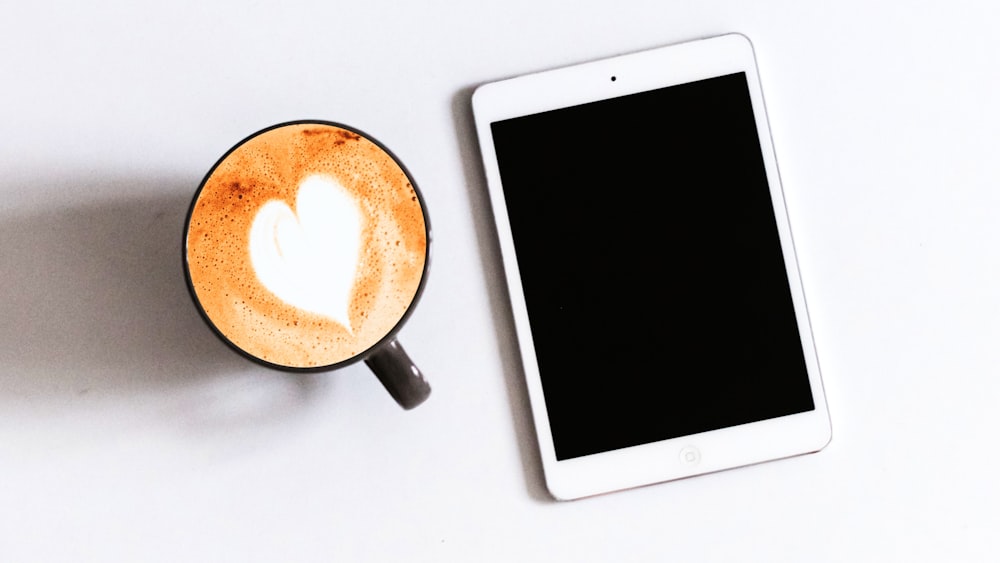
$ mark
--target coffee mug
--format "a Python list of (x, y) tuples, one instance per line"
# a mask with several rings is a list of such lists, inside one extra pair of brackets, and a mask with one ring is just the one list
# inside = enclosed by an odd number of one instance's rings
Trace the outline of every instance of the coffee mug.
[(250, 135), (227, 152), (208, 172), (194, 196), (185, 224), (184, 267), (190, 293), (205, 321), (223, 341), (251, 360), (279, 370), (308, 372), (331, 370), (364, 360), (395, 400), (408, 410), (428, 398), (430, 386), (395, 338), (423, 291), (429, 267), (431, 231), (423, 198), (407, 170), (385, 146), (357, 129), (329, 121), (296, 121), (274, 125)]

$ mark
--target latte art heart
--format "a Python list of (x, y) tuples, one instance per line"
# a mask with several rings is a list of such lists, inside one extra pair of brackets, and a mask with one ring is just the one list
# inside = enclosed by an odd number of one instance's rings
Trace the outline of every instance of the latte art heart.
[(249, 247), (252, 266), (260, 282), (282, 301), (304, 310), (329, 317), (353, 332), (348, 312), (361, 251), (362, 214), (357, 202), (336, 179), (323, 175), (314, 175), (305, 179), (299, 186), (294, 211), (283, 201), (273, 200), (265, 203), (255, 216), (250, 229)]

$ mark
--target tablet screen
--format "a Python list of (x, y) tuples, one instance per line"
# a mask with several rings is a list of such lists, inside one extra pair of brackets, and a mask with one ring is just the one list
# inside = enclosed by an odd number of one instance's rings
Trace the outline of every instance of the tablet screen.
[(745, 74), (738, 73), (491, 123), (491, 127), (556, 456), (563, 460), (810, 411), (815, 409)]

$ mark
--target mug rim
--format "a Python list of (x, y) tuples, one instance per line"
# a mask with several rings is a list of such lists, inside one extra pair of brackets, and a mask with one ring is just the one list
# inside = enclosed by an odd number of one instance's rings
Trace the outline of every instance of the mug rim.
[[(285, 372), (312, 373), (331, 371), (365, 360), (393, 340), (412, 314), (423, 294), (429, 271), (432, 252), (432, 229), (425, 199), (413, 176), (400, 158), (377, 138), (358, 128), (338, 122), (320, 119), (300, 119), (277, 123), (258, 130), (246, 136), (228, 149), (210, 168), (199, 183), (186, 213), (183, 231), (182, 258), (185, 279), (189, 294), (200, 315), (217, 337), (241, 355), (262, 366)], [(359, 135), (375, 145), (392, 159), (405, 175), (417, 198), (424, 224), (425, 240), (424, 262), (419, 281), (413, 296), (403, 313), (390, 329), (381, 338), (359, 353), (334, 363), (317, 366), (290, 366), (269, 361), (253, 354), (236, 344), (215, 324), (202, 305), (195, 289), (190, 270), (188, 254), (188, 242), (193, 213), (204, 188), (217, 169), (232, 153), (251, 140), (272, 130), (298, 125), (318, 125), (339, 128)]]

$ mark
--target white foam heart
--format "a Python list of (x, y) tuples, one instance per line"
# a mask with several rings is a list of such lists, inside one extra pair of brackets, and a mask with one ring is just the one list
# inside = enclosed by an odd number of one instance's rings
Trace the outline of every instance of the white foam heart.
[(362, 214), (356, 201), (340, 183), (328, 176), (309, 176), (300, 185), (296, 196), (295, 213), (284, 201), (272, 200), (262, 206), (255, 217), (250, 230), (250, 255), (252, 264), (260, 282), (280, 299), (293, 306), (332, 318), (352, 332), (348, 309), (360, 255)]

